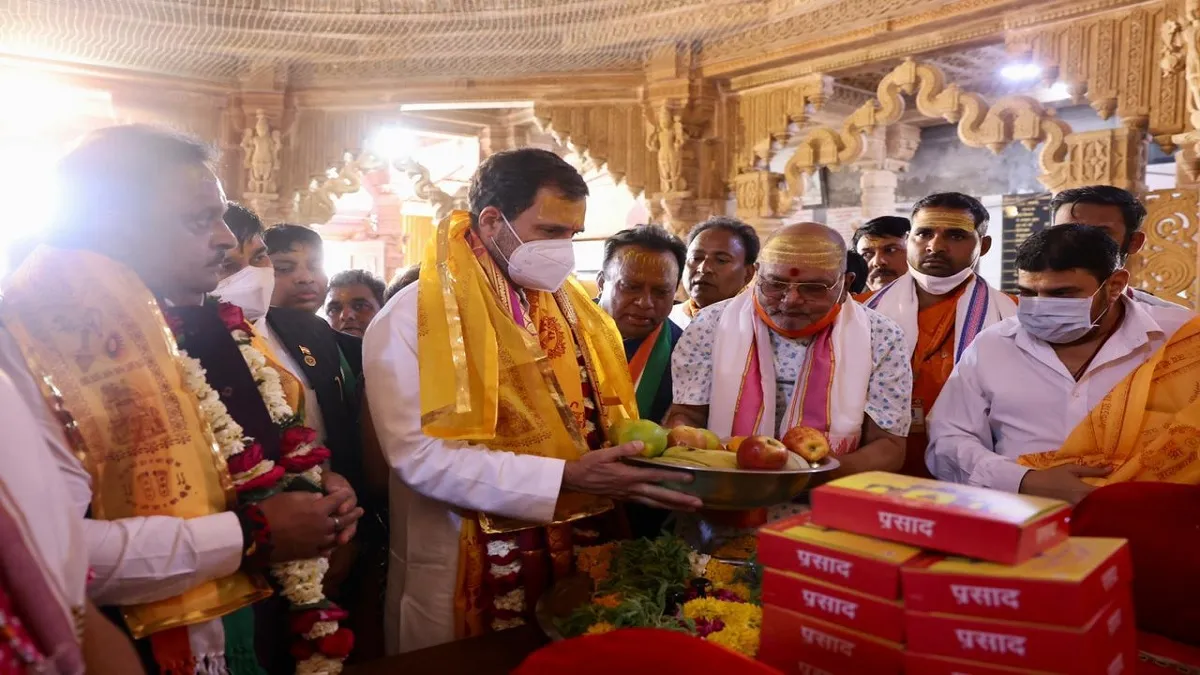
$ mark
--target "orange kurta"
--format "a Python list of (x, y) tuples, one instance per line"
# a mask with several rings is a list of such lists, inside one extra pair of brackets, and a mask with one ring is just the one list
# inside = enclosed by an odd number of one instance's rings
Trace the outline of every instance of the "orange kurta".
[(905, 463), (901, 471), (905, 475), (932, 477), (925, 464), (925, 452), (928, 440), (925, 427), (925, 419), (954, 368), (954, 332), (958, 300), (967, 288), (965, 284), (939, 302), (918, 312), (918, 340), (912, 359), (914, 383), (912, 399), (913, 413), (913, 423), (907, 438)]

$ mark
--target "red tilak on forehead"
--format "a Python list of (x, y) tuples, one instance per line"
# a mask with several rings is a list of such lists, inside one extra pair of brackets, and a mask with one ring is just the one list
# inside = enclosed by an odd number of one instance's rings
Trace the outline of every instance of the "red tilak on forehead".
[(795, 277), (799, 276), (800, 272), (799, 268), (793, 267), (789, 269), (789, 276), (794, 277)]

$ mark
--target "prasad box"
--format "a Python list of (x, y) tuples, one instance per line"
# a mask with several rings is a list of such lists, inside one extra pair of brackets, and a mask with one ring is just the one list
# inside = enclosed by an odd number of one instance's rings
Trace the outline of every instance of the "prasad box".
[(1129, 547), (1124, 539), (1071, 537), (1065, 542), (1019, 565), (1008, 566), (962, 558), (927, 559), (902, 569), (903, 597), (906, 609), (911, 611), (954, 614), (996, 619), (1077, 627), (1085, 624), (1110, 601), (1129, 597), (1132, 569)]
[(1086, 625), (1076, 628), (906, 611), (906, 635), (908, 650), (918, 653), (1019, 668), (1026, 671), (1045, 671), (1070, 675), (1087, 675), (1110, 672), (1123, 664), (1129, 669), (1136, 655), (1136, 632), (1131, 601), (1126, 598), (1109, 603)]
[(761, 590), (762, 602), (801, 613), (893, 642), (902, 643), (904, 639), (904, 606), (898, 601), (884, 599), (850, 590), (841, 586), (825, 583), (812, 578), (764, 567)]
[(768, 604), (763, 604), (762, 630), (758, 660), (791, 675), (901, 675), (903, 671), (903, 646), (897, 643), (883, 640), (802, 614)]
[(900, 598), (900, 566), (923, 557), (919, 548), (811, 525), (812, 512), (806, 512), (759, 528), (757, 559), (763, 567), (787, 571), (885, 599), (894, 600)]
[[(905, 675), (1066, 675), (1066, 673), (1055, 673), (1051, 671), (1038, 671), (1000, 666), (990, 663), (968, 661), (908, 652), (905, 656)], [(1130, 654), (1113, 647), (1112, 654), (1111, 669), (1103, 672), (1103, 675), (1133, 675), (1139, 672), (1136, 658), (1132, 662)]]
[(816, 524), (944, 552), (1012, 565), (1020, 563), (1066, 540), (1070, 508), (1065, 502), (883, 472), (868, 472), (838, 479), (811, 491), (812, 521)]

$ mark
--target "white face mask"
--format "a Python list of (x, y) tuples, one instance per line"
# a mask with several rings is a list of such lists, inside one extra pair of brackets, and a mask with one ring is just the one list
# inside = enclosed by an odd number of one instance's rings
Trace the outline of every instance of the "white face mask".
[(242, 309), (247, 320), (252, 322), (264, 317), (269, 309), (275, 283), (274, 268), (247, 266), (236, 273), (220, 281), (212, 294), (221, 300), (237, 306)]
[[(1076, 341), (1084, 337), (1096, 327), (1111, 307), (1111, 304), (1093, 321), (1090, 316), (1094, 294), (1086, 298), (1021, 297), (1018, 306), (1018, 320), (1023, 328), (1034, 337), (1053, 344), (1064, 344)], [(1105, 289), (1103, 285), (1096, 293)]]
[(520, 245), (506, 259), (510, 280), (525, 289), (553, 292), (559, 290), (574, 270), (575, 264), (573, 241), (568, 239), (543, 240), (531, 242), (522, 242), (509, 221), (501, 214), (502, 218)]
[(929, 293), (937, 296), (949, 294), (973, 274), (973, 270), (971, 266), (950, 277), (935, 277), (919, 272), (916, 268), (910, 267), (909, 273), (920, 288)]

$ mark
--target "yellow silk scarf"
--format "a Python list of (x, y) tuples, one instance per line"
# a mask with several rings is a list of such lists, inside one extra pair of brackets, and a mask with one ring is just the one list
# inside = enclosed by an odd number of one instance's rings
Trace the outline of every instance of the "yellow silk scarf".
[(579, 345), (597, 394), (602, 422), (636, 416), (636, 401), (620, 337), (611, 318), (598, 308), (572, 278), (559, 293), (528, 292), (530, 329), (516, 324), (507, 296), (509, 288), (496, 288), (468, 241), (470, 216), (458, 210), (439, 225), (436, 243), (428, 248), (418, 283), (418, 344), (422, 430), (427, 436), (481, 443), (492, 449), (571, 460), (588, 451), (575, 409), (581, 396), (575, 346)]
[[(559, 293), (527, 292), (528, 316), (515, 316), (513, 291), (489, 257), (473, 250), (469, 213), (456, 211), (439, 225), (435, 245), (427, 247), (418, 282), (418, 354), (423, 432), (431, 437), (480, 443), (491, 449), (572, 460), (587, 452), (587, 412), (576, 348), (582, 354), (588, 379), (593, 385), (601, 425), (611, 421), (637, 417), (636, 400), (620, 336), (613, 322), (572, 278)], [(457, 638), (479, 635), (487, 630), (482, 590), (487, 567), (483, 554), (484, 534), (528, 529), (532, 524), (480, 514), (462, 519), (454, 605)], [(609, 500), (566, 493), (560, 495), (548, 536), (561, 524), (604, 512), (612, 507)]]
[(1195, 386), (1200, 376), (1200, 318), (1194, 318), (1177, 331), (1160, 350), (1118, 384), (1073, 431), (1059, 450), (1021, 456), (1018, 463), (1036, 469), (1044, 469), (1071, 463), (1112, 469), (1112, 473), (1102, 478), (1083, 478), (1085, 482), (1095, 485), (1132, 481), (1148, 481), (1200, 484), (1200, 399)]
[[(152, 294), (132, 271), (109, 258), (90, 252), (39, 247), (13, 275), (5, 291), (0, 318), (15, 339), (32, 373), (40, 381), (49, 406), (63, 414), (68, 439), (93, 480), (92, 518), (104, 520), (149, 516), (192, 518), (226, 512), (236, 498), (226, 465), (207, 424), (200, 416), (199, 401), (185, 389), (177, 346)], [(178, 597), (122, 608), (134, 637), (217, 618), (271, 595), (264, 579), (239, 573), (201, 584)]]

